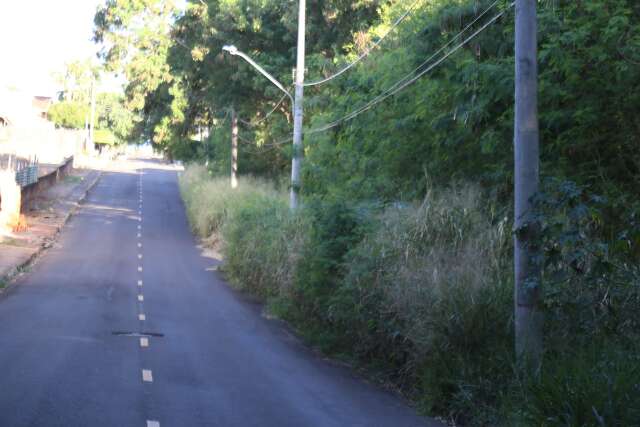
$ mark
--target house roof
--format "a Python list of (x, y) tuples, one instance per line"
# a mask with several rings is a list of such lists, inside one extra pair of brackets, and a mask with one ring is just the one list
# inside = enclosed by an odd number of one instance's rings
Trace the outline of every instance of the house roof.
[(32, 106), (37, 110), (46, 112), (49, 108), (50, 107), (52, 102), (52, 98), (51, 97), (43, 96), (34, 96), (32, 102)]

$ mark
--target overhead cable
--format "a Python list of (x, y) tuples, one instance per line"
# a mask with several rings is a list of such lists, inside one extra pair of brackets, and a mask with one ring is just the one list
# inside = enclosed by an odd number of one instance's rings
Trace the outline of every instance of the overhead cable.
[[(476, 31), (453, 48), (438, 60), (421, 71), (418, 71), (431, 61), (434, 57), (440, 53), (462, 34), (472, 25), (488, 11), (486, 11), (481, 14), (470, 24), (467, 27), (419, 66), (369, 102), (341, 118), (323, 126), (306, 131), (305, 134), (312, 134), (326, 131), (354, 118), (394, 95), (403, 90), (440, 65), (454, 53), (463, 47), (506, 13), (516, 2), (512, 2), (509, 7), (492, 18)], [(488, 10), (492, 8), (497, 2), (495, 2)]]
[(372, 51), (374, 49), (380, 45), (385, 38), (409, 16), (409, 15), (421, 0), (415, 0), (406, 12), (399, 17), (388, 31), (375, 43), (355, 60), (334, 74), (326, 78), (316, 81), (304, 83), (303, 86), (307, 87), (319, 85), (325, 83), (338, 77), (356, 65), (369, 55)]
[(263, 118), (256, 122), (252, 123), (244, 120), (240, 120), (241, 122), (247, 126), (251, 127), (255, 127), (266, 120), (274, 113), (275, 113), (284, 100), (288, 97), (285, 93), (282, 97), (271, 111), (264, 116)]

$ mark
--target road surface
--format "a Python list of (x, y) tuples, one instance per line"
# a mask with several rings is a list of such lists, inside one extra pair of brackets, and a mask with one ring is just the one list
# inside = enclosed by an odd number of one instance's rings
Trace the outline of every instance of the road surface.
[(151, 162), (127, 162), (118, 170), (105, 173), (76, 215), (68, 222), (57, 243), (13, 286), (0, 297), (0, 426), (338, 426), (436, 426), (433, 422), (420, 418), (397, 397), (355, 378), (349, 370), (323, 360), (306, 349), (277, 322), (265, 319), (258, 308), (232, 292), (215, 270), (217, 261), (202, 256), (189, 230), (174, 169)]

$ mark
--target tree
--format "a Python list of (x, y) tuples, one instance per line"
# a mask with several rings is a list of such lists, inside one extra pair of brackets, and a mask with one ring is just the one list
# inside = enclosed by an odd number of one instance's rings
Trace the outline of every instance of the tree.
[(111, 132), (113, 136), (114, 142), (123, 143), (130, 141), (131, 133), (137, 119), (136, 115), (125, 106), (125, 100), (123, 95), (115, 93), (99, 93), (97, 97), (96, 107), (97, 111), (97, 130), (107, 130)]
[(157, 142), (162, 142), (166, 136), (156, 132), (156, 127), (162, 126), (162, 119), (155, 112), (157, 108), (166, 109), (163, 97), (167, 98), (167, 93), (172, 84), (173, 78), (166, 60), (170, 43), (169, 34), (176, 7), (172, 1), (158, 0), (108, 0), (97, 10), (94, 20), (95, 26), (94, 41), (102, 46), (100, 54), (108, 71), (124, 73), (129, 82), (126, 89), (126, 106), (134, 112), (143, 115), (143, 120), (139, 121), (132, 130), (134, 139), (152, 139)]
[(49, 119), (58, 127), (73, 129), (83, 129), (87, 122), (86, 122), (89, 112), (89, 107), (87, 104), (75, 101), (62, 101), (51, 106), (48, 112)]

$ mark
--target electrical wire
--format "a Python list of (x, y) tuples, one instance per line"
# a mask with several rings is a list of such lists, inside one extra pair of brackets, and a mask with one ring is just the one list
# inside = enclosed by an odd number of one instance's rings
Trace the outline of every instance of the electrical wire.
[(392, 96), (403, 90), (440, 65), (454, 53), (463, 47), (470, 41), (503, 16), (516, 2), (512, 2), (507, 9), (503, 10), (492, 18), (481, 27), (435, 62), (423, 70), (418, 72), (422, 68), (460, 36), (498, 2), (497, 1), (484, 12), (456, 36), (425, 61), (423, 63), (383, 92), (367, 103), (343, 117), (326, 125), (306, 131), (305, 134), (313, 134), (326, 131), (354, 118), (370, 109)]
[(240, 120), (240, 122), (249, 127), (255, 127), (257, 126), (268, 119), (272, 114), (276, 112), (279, 107), (282, 103), (287, 97), (286, 93), (282, 97), (271, 111), (264, 116), (263, 118), (258, 121), (254, 123), (249, 122), (244, 120)]
[(269, 148), (270, 147), (274, 148), (291, 142), (292, 138), (292, 134), (285, 139), (279, 140), (275, 142), (266, 143), (258, 145), (256, 141), (252, 141), (243, 137), (239, 135), (238, 136), (239, 140), (244, 143), (247, 144), (257, 147), (262, 148), (260, 147), (265, 147)]
[(421, 0), (415, 0), (406, 12), (397, 19), (389, 30), (375, 43), (355, 60), (334, 74), (326, 78), (316, 81), (304, 83), (303, 86), (308, 87), (320, 85), (332, 80), (338, 77), (356, 65), (369, 55), (375, 48), (379, 46), (386, 37), (405, 20)]

